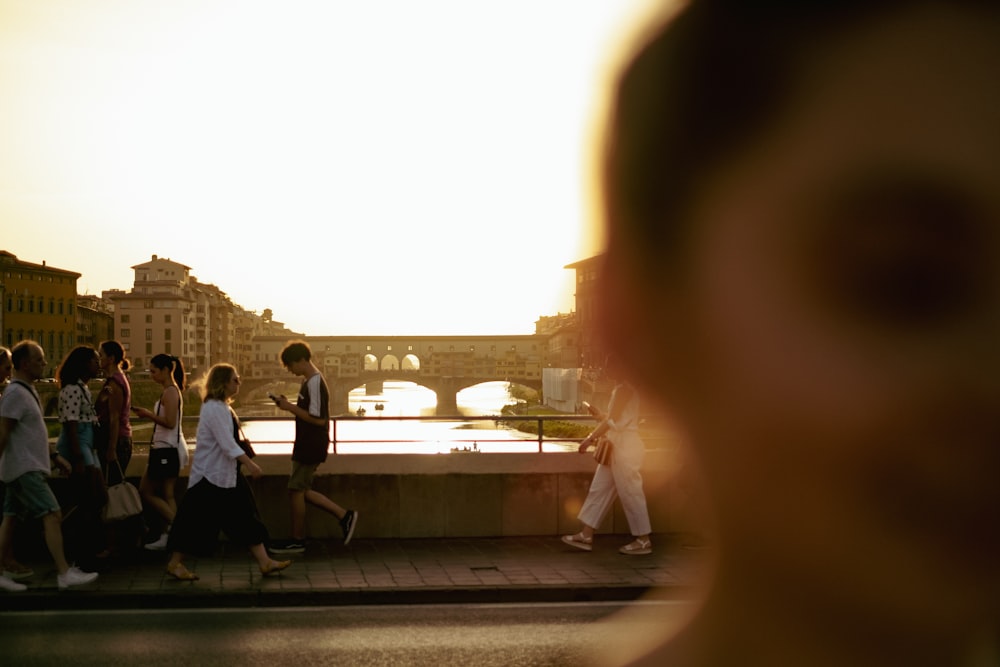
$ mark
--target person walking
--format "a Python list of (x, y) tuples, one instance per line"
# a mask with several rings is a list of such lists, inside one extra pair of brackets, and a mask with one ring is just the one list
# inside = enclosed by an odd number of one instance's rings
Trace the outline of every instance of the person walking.
[[(12, 544), (8, 541), (3, 552), (0, 556), (0, 590), (22, 590), (17, 586), (13, 586), (14, 582), (28, 579), (34, 575), (34, 571), (29, 567), (17, 561), (13, 552)], [(0, 385), (6, 384), (12, 375), (12, 362), (10, 349), (0, 346)]]
[(234, 366), (227, 364), (216, 364), (210, 368), (206, 381), (196, 436), (196, 446), (189, 478), (189, 486), (181, 501), (167, 540), (167, 549), (172, 553), (166, 568), (167, 574), (177, 580), (192, 581), (199, 578), (183, 564), (188, 554), (212, 555), (221, 529), (232, 542), (247, 547), (263, 576), (276, 574), (291, 565), (291, 561), (274, 561), (267, 553), (268, 532), (260, 518), (253, 494), (240, 468), (240, 464), (245, 465), (254, 479), (260, 478), (262, 470), (243, 449), (239, 443), (239, 420), (229, 404), (240, 388), (240, 378)]
[(628, 383), (619, 383), (614, 388), (610, 397), (607, 416), (588, 404), (591, 413), (601, 422), (581, 443), (578, 450), (582, 453), (598, 443), (600, 438), (605, 438), (611, 443), (610, 463), (599, 462), (586, 498), (578, 516), (583, 525), (580, 532), (562, 537), (564, 543), (584, 551), (592, 551), (595, 532), (610, 510), (616, 497), (620, 498), (634, 540), (618, 549), (624, 555), (644, 555), (652, 553), (651, 528), (640, 470), (645, 455), (645, 446), (639, 435), (639, 396)]
[[(95, 437), (95, 445), (107, 486), (118, 484), (125, 479), (133, 451), (131, 421), (131, 386), (124, 372), (130, 368), (130, 363), (120, 342), (113, 340), (106, 340), (99, 344), (98, 351), (102, 375), (106, 378), (94, 404), (98, 417), (98, 427)], [(118, 550), (119, 533), (113, 523), (107, 523), (105, 529), (106, 549), (97, 555), (101, 560), (110, 557)], [(138, 546), (139, 535), (135, 535), (134, 546)]]
[(183, 393), (186, 378), (183, 363), (178, 357), (166, 354), (157, 354), (150, 361), (150, 378), (164, 388), (152, 411), (142, 407), (132, 407), (132, 411), (141, 417), (152, 420), (154, 424), (147, 467), (140, 481), (139, 491), (146, 506), (154, 510), (162, 520), (164, 528), (158, 539), (144, 545), (144, 549), (156, 551), (166, 549), (170, 527), (176, 514), (175, 486), (181, 470), (188, 465), (187, 445), (182, 433)]
[[(97, 416), (88, 382), (99, 373), (99, 357), (95, 348), (85, 345), (78, 345), (69, 352), (57, 370), (56, 375), (61, 387), (58, 399), (58, 414), (62, 428), (57, 443), (57, 452), (71, 463), (70, 486), (74, 507), (67, 512), (63, 527), (67, 553), (81, 563), (92, 558), (105, 547), (100, 512), (107, 500), (107, 492), (94, 441)], [(66, 521), (71, 515), (72, 521)]]
[(273, 553), (301, 553), (305, 551), (305, 519), (307, 503), (336, 517), (342, 530), (344, 546), (348, 545), (353, 537), (358, 517), (358, 511), (344, 508), (311, 487), (316, 470), (327, 458), (329, 446), (329, 391), (324, 378), (311, 359), (311, 349), (305, 341), (293, 340), (286, 344), (280, 355), (283, 366), (294, 374), (304, 378), (296, 402), (292, 403), (284, 395), (272, 397), (277, 406), (295, 416), (295, 438), (288, 486), (291, 524), (291, 539), (272, 544), (270, 548)]
[[(39, 396), (32, 383), (44, 376), (47, 364), (42, 347), (33, 341), (21, 341), (11, 351), (13, 379), (0, 400), (0, 480), (6, 484), (2, 522), (0, 526), (0, 555), (12, 551), (15, 528), (19, 521), (41, 519), (45, 542), (57, 568), (57, 584), (60, 589), (90, 583), (98, 578), (98, 574), (85, 572), (67, 562), (61, 529), (61, 509), (47, 481), (51, 471), (51, 461), (67, 473), (73, 471), (70, 463), (56, 452), (49, 453), (48, 438)], [(24, 591), (25, 585), (0, 575), (0, 588), (10, 591)]]

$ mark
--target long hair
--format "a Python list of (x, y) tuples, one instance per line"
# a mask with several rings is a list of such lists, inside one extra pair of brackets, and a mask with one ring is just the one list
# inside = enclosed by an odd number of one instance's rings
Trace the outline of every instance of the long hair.
[(123, 372), (130, 368), (130, 361), (126, 358), (126, 354), (124, 348), (121, 343), (115, 340), (107, 340), (100, 343), (100, 349), (108, 356), (114, 359)]
[(185, 387), (186, 378), (183, 364), (180, 358), (164, 353), (160, 353), (151, 358), (150, 364), (159, 369), (166, 369), (170, 370), (172, 376), (179, 389), (183, 391)]
[(73, 348), (66, 356), (57, 370), (56, 375), (61, 388), (78, 383), (81, 379), (88, 380), (93, 376), (89, 371), (89, 363), (97, 357), (97, 352), (95, 348), (85, 345), (80, 345)]
[(227, 385), (237, 373), (236, 368), (230, 364), (224, 363), (220, 363), (214, 365), (209, 369), (202, 395), (203, 402), (212, 399), (216, 400), (227, 401), (226, 390)]

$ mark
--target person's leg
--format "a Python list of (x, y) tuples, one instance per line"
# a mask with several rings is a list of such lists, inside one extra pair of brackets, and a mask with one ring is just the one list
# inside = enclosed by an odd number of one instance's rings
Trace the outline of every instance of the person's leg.
[(251, 554), (257, 562), (260, 572), (265, 576), (277, 573), (291, 565), (292, 561), (288, 560), (282, 561), (275, 560), (270, 557), (263, 543), (261, 542), (248, 547)]
[(301, 490), (289, 489), (290, 516), (291, 536), (292, 540), (300, 542), (305, 538), (305, 515), (306, 509), (305, 492)]
[(623, 553), (629, 555), (643, 555), (651, 553), (652, 547), (650, 538), (651, 528), (640, 470), (643, 454), (640, 443), (638, 449), (621, 447), (612, 465), (612, 472), (619, 497), (632, 535), (636, 539), (619, 549)]
[(617, 491), (612, 470), (609, 466), (598, 465), (593, 478), (588, 494), (578, 515), (583, 525), (582, 531), (585, 536), (592, 537), (594, 532), (604, 519), (617, 496)]
[(69, 565), (65, 557), (61, 523), (62, 519), (61, 511), (57, 511), (49, 513), (42, 517), (44, 537), (47, 548), (55, 563), (57, 571), (61, 576), (69, 570)]
[[(16, 522), (16, 518), (12, 515), (5, 515), (0, 526), (0, 551), (3, 555), (4, 561), (3, 570), (0, 574), (0, 590), (12, 592), (17, 592), (26, 590), (27, 586), (14, 580), (17, 574), (14, 570), (8, 570), (7, 563), (12, 563), (11, 567), (13, 567), (12, 542), (13, 533)], [(7, 571), (13, 572), (14, 576), (7, 575)]]
[(304, 494), (304, 501), (326, 512), (335, 516), (338, 520), (344, 518), (347, 511), (326, 496), (310, 488)]
[(183, 581), (193, 581), (199, 579), (198, 575), (188, 570), (183, 562), (185, 554), (178, 551), (173, 551), (166, 567), (166, 572), (175, 579)]
[(598, 465), (591, 483), (590, 489), (578, 515), (582, 525), (581, 531), (572, 535), (565, 535), (561, 538), (564, 543), (584, 551), (591, 551), (595, 530), (600, 524), (610, 508), (616, 496), (614, 482), (610, 469), (603, 465)]

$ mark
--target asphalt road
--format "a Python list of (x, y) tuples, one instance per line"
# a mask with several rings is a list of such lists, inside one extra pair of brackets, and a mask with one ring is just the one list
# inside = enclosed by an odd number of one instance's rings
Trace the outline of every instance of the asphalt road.
[(664, 619), (674, 617), (685, 607), (681, 604), (652, 603), (585, 603), (374, 606), (122, 611), (12, 612), (0, 613), (0, 650), (4, 665), (58, 665), (64, 667), (139, 665), (144, 667), (210, 665), (214, 666), (366, 665), (571, 665), (606, 664), (601, 652), (635, 634), (662, 636)]

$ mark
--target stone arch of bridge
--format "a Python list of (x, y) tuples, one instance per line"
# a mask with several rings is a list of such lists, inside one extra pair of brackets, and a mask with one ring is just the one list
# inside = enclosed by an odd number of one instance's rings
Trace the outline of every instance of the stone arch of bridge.
[[(463, 390), (481, 384), (498, 381), (508, 381), (508, 378), (431, 376), (414, 371), (397, 369), (384, 371), (365, 370), (356, 377), (328, 379), (331, 392), (331, 414), (346, 414), (349, 409), (348, 395), (353, 389), (373, 383), (382, 383), (388, 381), (410, 382), (433, 391), (437, 397), (436, 415), (458, 415), (457, 394)], [(522, 379), (510, 381), (541, 391), (542, 386), (541, 380)]]

